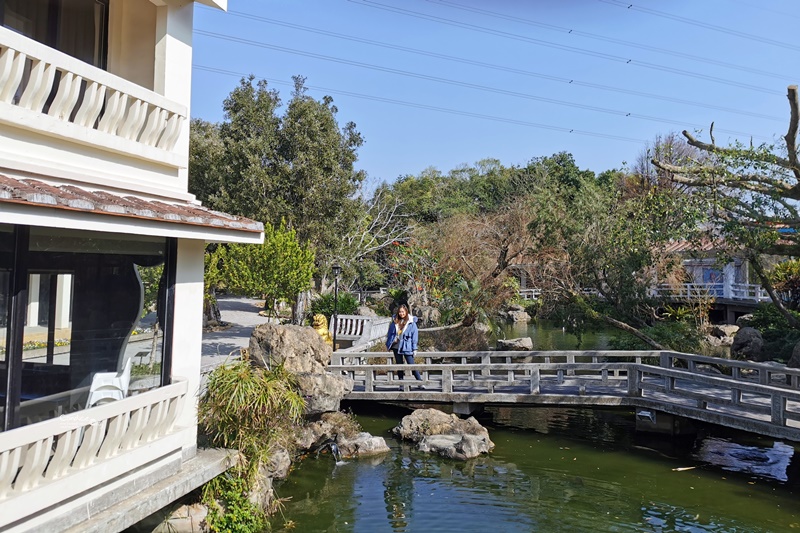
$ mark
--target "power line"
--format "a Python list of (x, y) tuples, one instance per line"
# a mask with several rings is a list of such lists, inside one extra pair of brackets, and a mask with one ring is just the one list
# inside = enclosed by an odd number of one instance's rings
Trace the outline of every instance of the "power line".
[(608, 60), (619, 63), (627, 64), (704, 80), (773, 95), (783, 95), (779, 91), (736, 81), (643, 61), (634, 59), (561, 44), (485, 27), (453, 20), (387, 5), (370, 0), (347, 0), (352, 3), (396, 13), (412, 17), (492, 35), (537, 45)]
[[(480, 119), (560, 132), (642, 144), (647, 144), (644, 140), (609, 134), (556, 126), (510, 118), (501, 117), (430, 105), (364, 94), (343, 90), (307, 85), (306, 88), (327, 93), (343, 95), (355, 98), (403, 106)], [(246, 77), (248, 74), (195, 64), (192, 68), (208, 72), (237, 77)], [(293, 84), (275, 79), (265, 77), (264, 79), (271, 83), (289, 86), (293, 86)]]
[(229, 11), (227, 14), (239, 17), (288, 28), (389, 49), (465, 64), (568, 84), (631, 95), (708, 109), (712, 109), (740, 115), (778, 121), (784, 120), (778, 117), (732, 108), (639, 91), (539, 73), (527, 70), (493, 64), (449, 55), (362, 38), (296, 24), (243, 12)]
[(448, 0), (428, 0), (426, 1), (457, 9), (472, 12), (554, 31), (612, 43), (634, 48), (650, 51), (723, 67), (774, 78), (784, 81), (789, 80), (788, 75), (770, 72), (686, 53), (601, 35), (565, 27), (545, 23), (475, 7), (462, 5)]
[[(681, 127), (703, 128), (703, 125), (636, 113), (554, 99), (457, 80), (428, 75), (377, 65), (344, 59), (256, 41), (200, 30), (195, 30), (195, 34), (262, 48), (343, 64), (389, 73), (411, 78), (422, 79), (439, 83), (530, 100), (557, 105), (593, 111), (612, 115), (668, 124)], [(749, 133), (719, 128), (717, 131), (734, 135), (752, 137)]]
[(800, 51), (800, 46), (794, 45), (771, 39), (735, 30), (680, 16), (649, 8), (644, 8), (622, 0), (597, 0), (601, 2), (631, 10), (645, 13), (660, 17), (665, 18), (727, 34), (791, 50)]

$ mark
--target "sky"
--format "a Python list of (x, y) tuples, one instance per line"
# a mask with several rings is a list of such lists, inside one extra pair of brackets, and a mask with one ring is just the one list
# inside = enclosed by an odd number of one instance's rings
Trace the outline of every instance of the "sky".
[(794, 0), (312, 0), (229, 0), (228, 13), (195, 4), (192, 116), (214, 122), (223, 121), (222, 100), (250, 73), (279, 91), (284, 102), (291, 98), (292, 76), (303, 75), (312, 98), (333, 97), (340, 126), (353, 121), (365, 139), (355, 168), (367, 171), (370, 183), (390, 182), (432, 167), (444, 172), (491, 157), (506, 166), (526, 164), (530, 159), (565, 151), (572, 153), (579, 167), (599, 172), (631, 165), (657, 136), (686, 129), (707, 140), (712, 121), (717, 144), (771, 142), (786, 134), (789, 115), (786, 86), (800, 83), (800, 13)]

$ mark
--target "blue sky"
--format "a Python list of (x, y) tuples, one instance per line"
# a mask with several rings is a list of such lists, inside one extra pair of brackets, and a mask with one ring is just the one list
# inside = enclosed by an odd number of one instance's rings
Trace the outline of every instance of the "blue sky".
[(244, 74), (264, 78), (288, 101), (292, 75), (306, 76), (310, 96), (332, 95), (340, 124), (353, 120), (365, 139), (357, 164), (376, 183), (433, 167), (443, 172), (487, 158), (497, 158), (505, 165), (523, 165), (532, 158), (568, 150), (580, 166), (599, 172), (633, 162), (655, 135), (686, 129), (707, 132), (712, 120), (718, 145), (737, 139), (759, 143), (786, 134), (788, 122), (787, 85), (800, 83), (800, 13), (794, 0), (420, 0), (229, 0), (229, 13), (197, 6), (195, 20), (192, 116), (211, 121), (222, 121), (222, 102)]

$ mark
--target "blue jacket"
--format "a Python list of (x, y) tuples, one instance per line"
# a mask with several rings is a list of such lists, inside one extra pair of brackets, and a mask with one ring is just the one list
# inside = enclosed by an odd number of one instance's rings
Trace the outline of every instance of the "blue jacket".
[[(417, 318), (415, 315), (410, 323), (408, 323), (402, 333), (397, 345), (398, 353), (403, 354), (410, 354), (416, 351), (418, 346), (418, 329), (416, 324)], [(388, 330), (387, 335), (386, 346), (387, 350), (391, 350), (395, 337), (397, 336), (396, 325), (393, 318)]]

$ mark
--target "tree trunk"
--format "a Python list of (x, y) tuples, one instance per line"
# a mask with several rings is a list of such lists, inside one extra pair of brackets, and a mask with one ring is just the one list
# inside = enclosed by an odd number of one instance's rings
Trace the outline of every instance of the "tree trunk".
[(292, 324), (299, 325), (303, 325), (305, 318), (306, 311), (309, 307), (311, 295), (310, 291), (303, 291), (297, 295), (297, 297), (292, 307)]
[(787, 309), (776, 293), (769, 278), (760, 262), (758, 257), (754, 255), (750, 255), (748, 258), (756, 274), (761, 281), (761, 283), (769, 295), (773, 303), (781, 314), (785, 317), (789, 325), (795, 329), (800, 329), (800, 323), (794, 314)]

